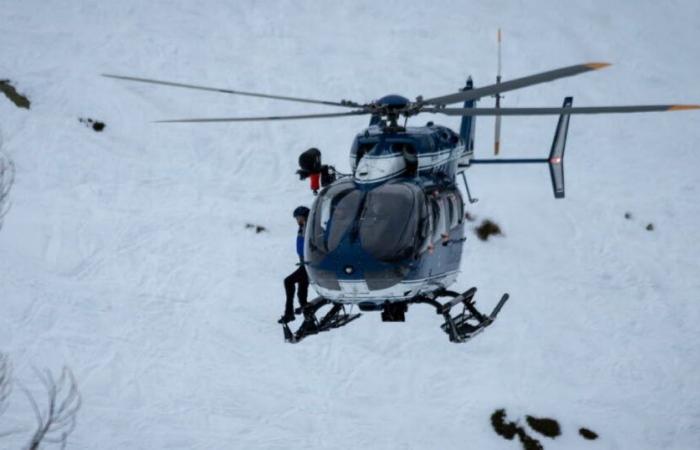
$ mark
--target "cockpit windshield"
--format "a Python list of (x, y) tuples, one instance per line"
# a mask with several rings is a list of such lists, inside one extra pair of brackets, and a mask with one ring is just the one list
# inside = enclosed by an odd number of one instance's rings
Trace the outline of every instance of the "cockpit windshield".
[(423, 239), (423, 229), (428, 222), (425, 195), (420, 187), (406, 183), (385, 184), (367, 192), (356, 188), (353, 181), (338, 183), (319, 195), (310, 224), (309, 245), (312, 261), (335, 250), (349, 233), (353, 242), (358, 242), (366, 252), (379, 260), (388, 262), (412, 256)]
[(383, 185), (373, 190), (368, 193), (360, 220), (359, 235), (363, 249), (379, 260), (390, 261), (410, 257), (416, 249), (421, 222), (425, 215), (425, 207), (424, 194), (420, 188), (410, 184), (399, 183)]

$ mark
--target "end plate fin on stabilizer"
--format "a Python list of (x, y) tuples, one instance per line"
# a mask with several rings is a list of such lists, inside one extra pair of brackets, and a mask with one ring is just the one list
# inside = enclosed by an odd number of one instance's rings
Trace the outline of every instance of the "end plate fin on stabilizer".
[[(565, 198), (565, 193), (564, 175), (563, 168), (564, 154), (569, 126), (570, 114), (563, 113), (559, 116), (559, 120), (556, 128), (548, 161), (552, 183), (553, 192), (555, 198)], [(561, 108), (571, 108), (573, 97), (566, 97)]]

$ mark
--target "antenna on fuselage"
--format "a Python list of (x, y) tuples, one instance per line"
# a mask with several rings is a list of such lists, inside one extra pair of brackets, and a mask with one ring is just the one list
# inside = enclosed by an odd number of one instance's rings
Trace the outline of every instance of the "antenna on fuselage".
[[(501, 120), (501, 115), (495, 115), (495, 130), (494, 151), (494, 155), (498, 155), (500, 148)], [(497, 34), (497, 41), (498, 45), (497, 54), (497, 70), (496, 85), (499, 85), (501, 82), (501, 36), (501, 30), (499, 27)], [(502, 97), (499, 91), (495, 95), (495, 107), (497, 111), (500, 109), (500, 101)]]

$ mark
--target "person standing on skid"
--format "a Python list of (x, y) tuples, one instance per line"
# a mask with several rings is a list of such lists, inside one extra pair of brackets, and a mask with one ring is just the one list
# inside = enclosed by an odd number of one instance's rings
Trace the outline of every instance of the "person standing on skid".
[(296, 249), (300, 262), (297, 269), (284, 279), (284, 284), (286, 296), (285, 312), (278, 322), (283, 324), (295, 320), (293, 301), (295, 290), (295, 285), (298, 284), (297, 296), (302, 309), (306, 306), (308, 293), (309, 280), (304, 263), (304, 236), (306, 224), (310, 210), (304, 206), (299, 206), (293, 211), (293, 216), (296, 220), (299, 227), (296, 242)]

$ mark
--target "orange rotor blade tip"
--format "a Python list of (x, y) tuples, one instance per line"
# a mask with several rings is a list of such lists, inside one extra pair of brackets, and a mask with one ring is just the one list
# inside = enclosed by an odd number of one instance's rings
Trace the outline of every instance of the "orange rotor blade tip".
[(587, 67), (593, 70), (596, 70), (601, 69), (607, 67), (611, 65), (610, 63), (602, 62), (594, 62), (585, 64), (583, 64)]
[(673, 105), (667, 110), (670, 111), (687, 110), (700, 109), (700, 105)]

